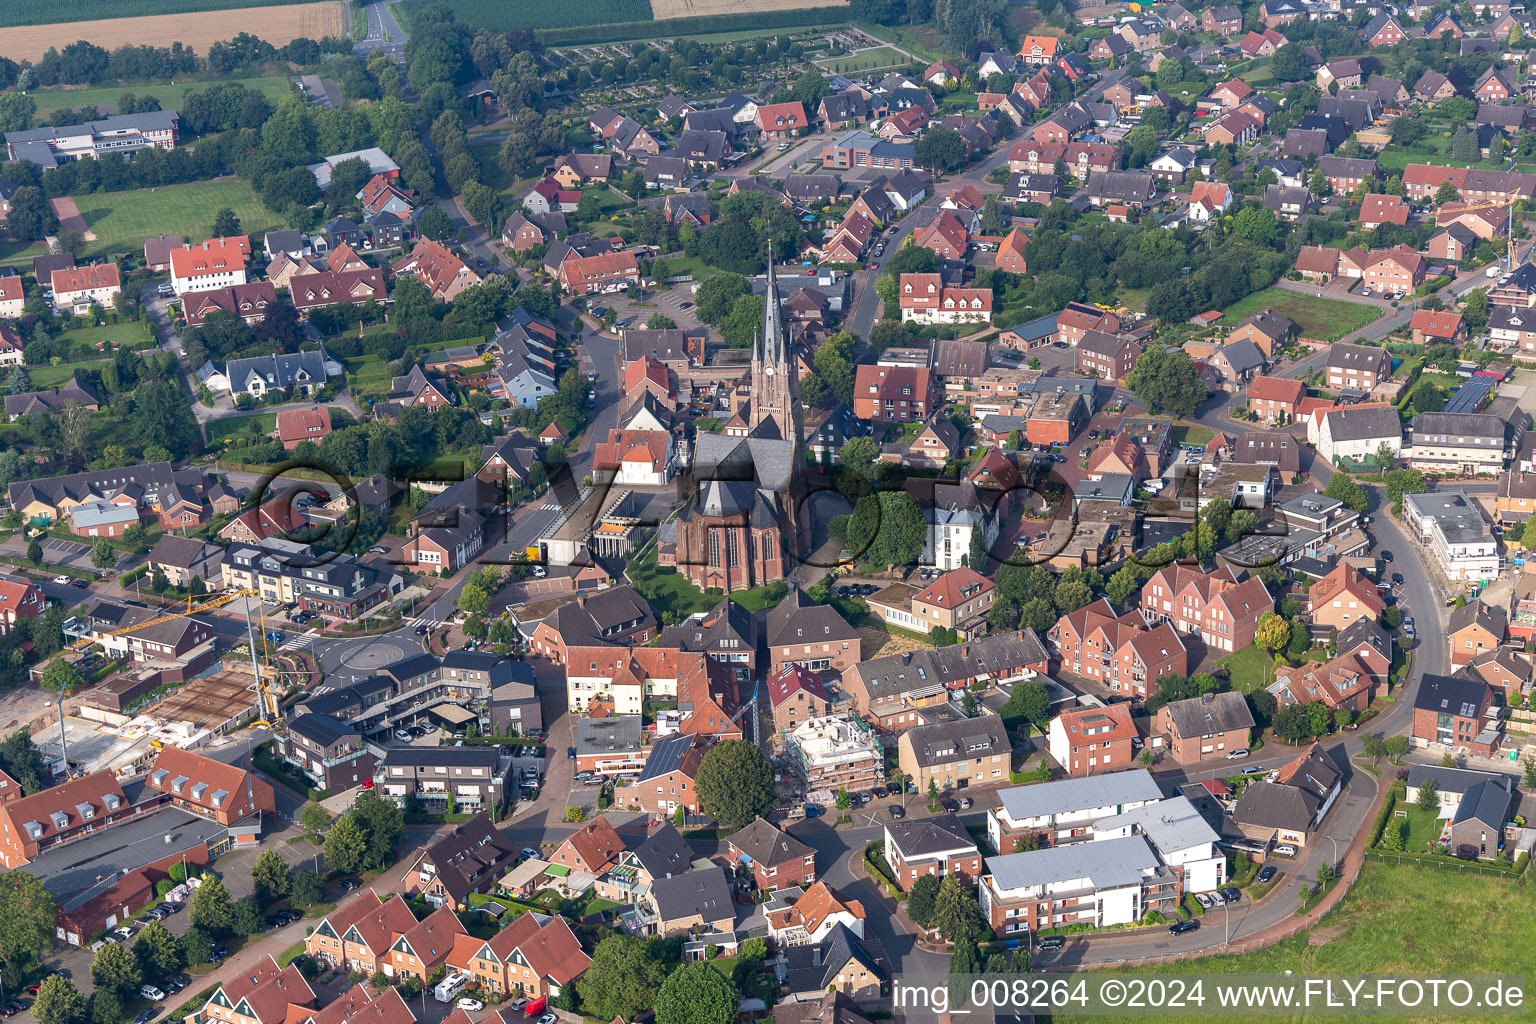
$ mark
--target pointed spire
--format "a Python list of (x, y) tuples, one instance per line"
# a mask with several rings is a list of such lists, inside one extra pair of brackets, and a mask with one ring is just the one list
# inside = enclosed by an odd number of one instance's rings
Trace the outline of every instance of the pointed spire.
[(761, 364), (763, 357), (761, 341), (761, 330), (754, 331), (752, 361), (754, 368)]

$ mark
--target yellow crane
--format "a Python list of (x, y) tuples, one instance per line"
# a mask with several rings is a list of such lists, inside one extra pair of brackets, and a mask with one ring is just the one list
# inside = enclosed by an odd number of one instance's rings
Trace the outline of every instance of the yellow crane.
[(1511, 272), (1515, 269), (1516, 261), (1516, 249), (1513, 231), (1513, 218), (1514, 206), (1521, 201), (1519, 197), (1512, 197), (1501, 200), (1492, 200), (1484, 202), (1463, 204), (1458, 201), (1453, 207), (1457, 213), (1466, 213), (1492, 209), (1505, 209), (1508, 214), (1508, 222), (1506, 232), (1508, 240), (1508, 254), (1509, 268)]
[[(222, 607), (240, 598), (260, 596), (255, 588), (243, 588), (212, 593), (195, 602), (190, 595), (186, 609), (166, 613), (105, 634), (109, 637), (123, 636), (156, 625)], [(252, 666), (257, 682), (260, 716), (256, 724), (268, 727), (280, 719), (276, 695), (272, 691), (264, 664), (268, 658), (264, 613), (259, 611), (261, 623), (261, 657), (259, 661), (256, 656), (255, 638), (252, 634), (250, 618), (247, 609), (247, 631), (252, 650)], [(69, 650), (80, 650), (97, 641), (84, 637), (69, 645)]]

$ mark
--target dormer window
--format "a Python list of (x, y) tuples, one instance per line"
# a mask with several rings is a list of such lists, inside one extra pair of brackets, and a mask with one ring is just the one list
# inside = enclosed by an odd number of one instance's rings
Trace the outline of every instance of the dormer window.
[(181, 794), (184, 788), (190, 780), (185, 776), (177, 776), (172, 780), (171, 787), (173, 792), (177, 794)]

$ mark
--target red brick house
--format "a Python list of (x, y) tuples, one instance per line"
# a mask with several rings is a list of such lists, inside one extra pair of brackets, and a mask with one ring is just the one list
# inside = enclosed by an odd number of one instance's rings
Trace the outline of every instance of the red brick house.
[(574, 257), (566, 260), (559, 266), (558, 277), (561, 284), (568, 292), (577, 295), (622, 291), (632, 284), (639, 284), (639, 269), (633, 253), (629, 250), (586, 257)]
[(1434, 745), (1454, 749), (1460, 749), (1484, 756), (1491, 756), (1500, 744), (1501, 736), (1496, 723), (1488, 720), (1487, 715), (1494, 701), (1492, 688), (1480, 679), (1470, 679), (1458, 676), (1425, 675), (1414, 698), (1411, 737), (1416, 746)]
[(1050, 722), (1047, 733), (1048, 747), (1051, 756), (1068, 775), (1085, 775), (1106, 770), (1118, 770), (1132, 765), (1134, 753), (1132, 741), (1137, 735), (1128, 703), (1104, 706), (1082, 707), (1065, 710)]
[(786, 832), (780, 830), (759, 816), (751, 823), (727, 839), (727, 854), (730, 863), (746, 865), (751, 871), (757, 888), (763, 892), (794, 886), (807, 887), (816, 881), (815, 851)]
[(1077, 346), (1077, 369), (1084, 374), (1113, 382), (1121, 381), (1131, 370), (1142, 351), (1142, 346), (1132, 338), (1095, 330), (1090, 330), (1084, 333)]
[(907, 892), (919, 877), (927, 875), (942, 877), (953, 876), (965, 884), (975, 884), (982, 874), (982, 856), (964, 824), (953, 814), (945, 814), (936, 817), (888, 822), (885, 826), (885, 857), (899, 887)]
[(861, 364), (856, 367), (856, 379), (854, 397), (854, 415), (860, 419), (873, 421), (921, 422), (927, 419), (932, 395), (932, 377), (930, 369), (907, 366), (884, 366), (873, 364)]
[(1465, 320), (1460, 314), (1448, 311), (1417, 310), (1411, 320), (1412, 338), (1414, 343), (1427, 345), (1440, 344), (1460, 344), (1467, 340), (1469, 333)]
[(291, 451), (300, 443), (307, 440), (318, 445), (332, 430), (328, 411), (316, 406), (280, 410), (277, 415), (276, 424), (278, 437), (286, 451)]
[(786, 139), (801, 134), (808, 128), (810, 123), (805, 113), (802, 103), (795, 101), (781, 104), (766, 104), (758, 107), (754, 122), (764, 140)]
[(1306, 389), (1303, 381), (1259, 375), (1254, 377), (1246, 391), (1249, 411), (1259, 415), (1260, 421), (1269, 426), (1294, 420), (1301, 402), (1306, 396)]
[(1210, 758), (1224, 757), (1230, 751), (1249, 748), (1254, 720), (1243, 694), (1233, 691), (1210, 693), (1164, 705), (1155, 715), (1152, 729), (1153, 735), (1163, 735), (1169, 753), (1179, 764), (1188, 765)]
[(1149, 629), (1146, 621), (1139, 612), (1116, 613), (1107, 600), (1100, 600), (1061, 617), (1047, 633), (1056, 661), (1063, 670), (1106, 684), (1112, 690), (1142, 697), (1156, 692), (1156, 680), (1164, 674), (1185, 674), (1188, 666), (1188, 653), (1178, 635), (1166, 621)]
[(588, 823), (566, 839), (549, 858), (551, 864), (567, 867), (574, 871), (581, 871), (596, 875), (617, 862), (625, 849), (623, 841), (605, 817), (600, 817)]
[(791, 729), (812, 718), (824, 717), (830, 713), (830, 702), (823, 682), (819, 674), (796, 663), (790, 663), (770, 678), (767, 685), (772, 711), (773, 727), (778, 730)]
[(1021, 229), (1014, 227), (999, 246), (995, 264), (997, 270), (1023, 275), (1027, 273), (1027, 262), (1024, 249), (1028, 239)]
[(1230, 652), (1242, 650), (1253, 644), (1258, 621), (1264, 612), (1273, 610), (1274, 603), (1263, 583), (1255, 576), (1239, 581), (1234, 570), (1228, 567), (1207, 573), (1186, 565), (1175, 563), (1159, 569), (1141, 591), (1140, 611), (1148, 623), (1168, 623), (1179, 632), (1201, 637), (1209, 648)]

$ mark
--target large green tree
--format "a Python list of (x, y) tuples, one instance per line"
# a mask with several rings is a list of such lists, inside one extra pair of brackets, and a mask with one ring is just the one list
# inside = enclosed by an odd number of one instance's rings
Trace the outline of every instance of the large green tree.
[(917, 564), (927, 537), (927, 525), (923, 512), (903, 489), (862, 496), (857, 502), (848, 528), (848, 546), (854, 557), (866, 564), (877, 566), (904, 566)]
[(261, 853), (254, 864), (251, 872), (257, 901), (264, 905), (288, 895), (290, 884), (290, 870), (287, 864), (275, 850), (269, 849)]
[(335, 821), (327, 833), (324, 844), (325, 865), (331, 870), (347, 875), (361, 869), (367, 855), (367, 840), (355, 819), (348, 813)]
[(654, 1008), (656, 1024), (733, 1024), (737, 1017), (741, 998), (732, 982), (712, 965), (704, 962), (684, 963), (669, 975), (657, 994)]
[(1169, 351), (1160, 345), (1154, 344), (1141, 354), (1125, 380), (1125, 386), (1154, 412), (1165, 411), (1182, 416), (1191, 415), (1207, 394), (1207, 390), (1187, 353), (1180, 350)]
[(385, 800), (372, 790), (365, 790), (354, 802), (347, 816), (356, 822), (365, 840), (365, 853), (364, 866), (375, 870), (385, 868), (394, 861), (394, 847), (404, 835), (405, 824), (403, 812), (391, 801)]
[(86, 999), (69, 979), (55, 972), (44, 979), (31, 1010), (38, 1024), (80, 1024), (85, 1019), (87, 1008)]
[(98, 989), (107, 989), (119, 995), (133, 992), (140, 986), (142, 975), (140, 966), (133, 954), (124, 946), (116, 942), (109, 942), (98, 951), (92, 961), (90, 969), (91, 976)]
[(8, 965), (16, 966), (41, 956), (50, 946), (57, 912), (55, 902), (38, 877), (23, 869), (0, 872), (0, 957)]
[(731, 831), (741, 828), (758, 816), (766, 816), (776, 804), (773, 770), (757, 746), (745, 740), (728, 740), (711, 746), (701, 761), (696, 782), (696, 787), (703, 811), (718, 822), (721, 828)]
[(584, 1015), (605, 1020), (620, 1018), (631, 1021), (653, 1007), (666, 970), (655, 958), (645, 942), (636, 937), (609, 932), (597, 945), (590, 964), (576, 984)]
[(180, 943), (177, 938), (163, 923), (156, 921), (149, 924), (139, 933), (134, 942), (133, 952), (143, 974), (154, 977), (160, 977), (170, 972), (178, 970), (185, 964)]
[(216, 937), (228, 934), (233, 924), (234, 912), (234, 900), (220, 879), (212, 875), (204, 875), (191, 900), (189, 918), (193, 924), (206, 929)]

